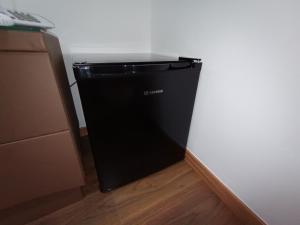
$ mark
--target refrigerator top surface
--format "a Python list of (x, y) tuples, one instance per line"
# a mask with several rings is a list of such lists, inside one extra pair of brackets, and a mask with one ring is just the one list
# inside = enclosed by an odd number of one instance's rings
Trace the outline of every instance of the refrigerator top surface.
[(123, 63), (144, 62), (163, 62), (178, 61), (178, 57), (167, 56), (163, 55), (156, 54), (138, 53), (128, 53), (124, 54), (74, 54), (73, 57), (73, 63), (75, 64), (79, 63), (80, 64), (89, 64), (114, 63)]

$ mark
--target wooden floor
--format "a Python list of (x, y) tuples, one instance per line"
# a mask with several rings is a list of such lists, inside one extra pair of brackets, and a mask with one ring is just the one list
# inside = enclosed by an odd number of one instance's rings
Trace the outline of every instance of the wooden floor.
[(207, 186), (203, 181), (185, 162), (181, 162), (162, 171), (111, 192), (103, 194), (98, 189), (97, 179), (91, 154), (88, 147), (87, 140), (82, 140), (85, 147), (83, 155), (84, 165), (87, 175), (87, 185), (84, 189), (86, 196), (83, 200), (30, 223), (27, 225), (36, 225), (40, 224), (45, 225), (243, 225), (212, 191)]

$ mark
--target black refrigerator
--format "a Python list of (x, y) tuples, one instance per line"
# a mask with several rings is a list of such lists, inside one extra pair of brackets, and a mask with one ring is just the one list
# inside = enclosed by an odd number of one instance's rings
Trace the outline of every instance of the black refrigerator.
[(92, 150), (94, 157), (101, 191), (106, 192), (156, 172), (184, 159), (185, 152), (197, 88), (202, 63), (200, 59), (179, 57), (174, 58), (155, 55), (124, 54), (120, 55), (102, 55), (95, 61), (73, 63), (73, 67), (80, 95)]

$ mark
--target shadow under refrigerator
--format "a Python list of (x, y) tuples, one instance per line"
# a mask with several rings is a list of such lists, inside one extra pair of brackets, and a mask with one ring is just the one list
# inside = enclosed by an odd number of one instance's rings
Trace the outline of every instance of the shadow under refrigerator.
[(187, 58), (181, 58), (177, 59), (152, 55), (143, 56), (130, 54), (113, 56), (112, 55), (102, 56), (95, 62), (74, 63), (73, 67), (79, 91), (87, 126), (91, 146), (95, 161), (101, 191), (106, 192), (158, 171), (184, 159), (199, 77), (202, 64), (199, 59)]

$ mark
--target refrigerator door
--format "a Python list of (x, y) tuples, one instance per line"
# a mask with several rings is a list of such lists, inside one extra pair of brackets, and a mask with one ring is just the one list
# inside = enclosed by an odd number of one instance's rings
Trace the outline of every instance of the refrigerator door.
[(105, 192), (160, 170), (184, 158), (185, 151), (199, 76), (201, 64), (181, 63), (159, 63), (161, 64), (103, 65), (88, 66), (74, 69), (77, 79), (91, 144), (96, 164), (101, 190)]

